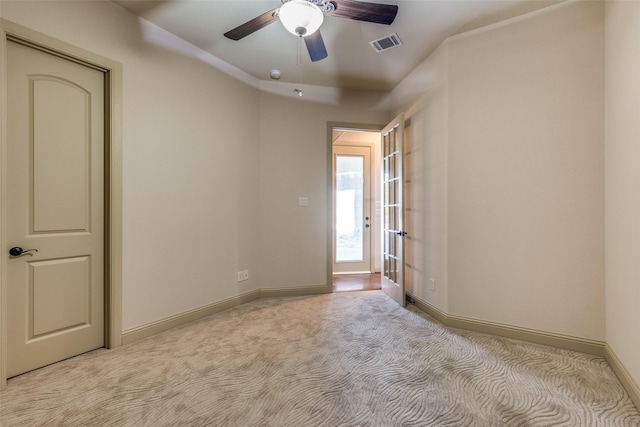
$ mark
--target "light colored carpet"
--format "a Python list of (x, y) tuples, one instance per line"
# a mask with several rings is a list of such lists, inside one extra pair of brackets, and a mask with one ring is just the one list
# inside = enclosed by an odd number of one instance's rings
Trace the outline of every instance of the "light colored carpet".
[(305, 297), (262, 299), (115, 350), (98, 350), (12, 379), (0, 395), (0, 425), (6, 426), (468, 426), (640, 426), (640, 415), (603, 358), (476, 333), (445, 328), (415, 308), (402, 309), (379, 290)]

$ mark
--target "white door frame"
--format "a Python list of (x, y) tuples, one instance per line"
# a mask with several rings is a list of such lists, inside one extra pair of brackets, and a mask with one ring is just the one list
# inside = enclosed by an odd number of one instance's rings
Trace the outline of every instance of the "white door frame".
[(7, 305), (7, 253), (10, 243), (6, 241), (7, 231), (7, 190), (6, 186), (7, 160), (7, 103), (5, 94), (7, 87), (6, 58), (7, 40), (13, 40), (73, 61), (105, 71), (105, 96), (105, 220), (105, 345), (108, 349), (122, 346), (122, 133), (121, 129), (122, 113), (122, 65), (109, 59), (5, 20), (0, 19), (0, 66), (2, 99), (0, 103), (0, 250), (5, 251), (0, 259), (0, 388), (6, 387), (7, 367)]
[[(333, 142), (332, 133), (334, 129), (347, 129), (353, 131), (370, 131), (380, 132), (386, 125), (337, 122), (327, 122), (327, 154), (326, 158), (327, 166), (327, 256), (327, 276), (326, 292), (331, 293), (332, 291), (333, 262), (334, 258), (333, 237), (334, 232), (333, 213), (335, 208), (334, 204), (333, 189)], [(372, 183), (372, 192), (373, 190), (373, 181)], [(373, 237), (371, 240), (373, 243)]]

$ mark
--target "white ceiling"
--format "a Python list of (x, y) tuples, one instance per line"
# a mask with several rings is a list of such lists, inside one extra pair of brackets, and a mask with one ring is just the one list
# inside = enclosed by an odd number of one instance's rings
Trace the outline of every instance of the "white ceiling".
[[(389, 26), (327, 16), (322, 24), (321, 31), (329, 56), (312, 64), (302, 42), (302, 65), (300, 79), (305, 84), (333, 87), (337, 88), (387, 91), (394, 87), (421, 62), (447, 37), (549, 6), (563, 0), (369, 0), (369, 2), (395, 4), (400, 8), (394, 23)], [(280, 0), (115, 0), (117, 4), (261, 80), (268, 80), (271, 69), (281, 70), (281, 81), (295, 83), (298, 79), (296, 66), (298, 38), (287, 32), (280, 22), (276, 22), (238, 41), (230, 40), (222, 35), (227, 31), (282, 4)], [(404, 45), (379, 53), (374, 51), (368, 42), (396, 32)]]

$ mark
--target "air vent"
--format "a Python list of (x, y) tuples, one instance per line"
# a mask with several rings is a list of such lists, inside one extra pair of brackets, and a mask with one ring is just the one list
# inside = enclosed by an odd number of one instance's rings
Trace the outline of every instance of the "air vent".
[(381, 52), (402, 45), (402, 43), (397, 34), (397, 32), (376, 40), (369, 42), (376, 52)]

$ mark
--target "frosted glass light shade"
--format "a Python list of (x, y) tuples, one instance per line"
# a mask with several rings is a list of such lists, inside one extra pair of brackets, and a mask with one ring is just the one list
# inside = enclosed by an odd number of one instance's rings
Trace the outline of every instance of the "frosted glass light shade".
[(318, 30), (323, 21), (324, 16), (322, 12), (316, 5), (304, 0), (292, 0), (283, 4), (280, 9), (279, 16), (280, 20), (286, 29), (291, 33), (297, 36), (309, 36)]

